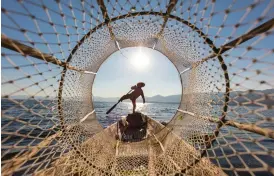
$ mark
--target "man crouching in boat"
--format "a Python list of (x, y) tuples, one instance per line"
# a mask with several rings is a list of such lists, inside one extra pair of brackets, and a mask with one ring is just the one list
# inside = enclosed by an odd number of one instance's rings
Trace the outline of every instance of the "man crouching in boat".
[(134, 91), (121, 97), (119, 101), (124, 101), (122, 100), (130, 99), (132, 101), (133, 107), (133, 113), (135, 113), (136, 105), (136, 99), (140, 96), (142, 96), (143, 102), (144, 103), (145, 103), (145, 99), (144, 94), (142, 88), (143, 86), (144, 88), (145, 84), (145, 83), (141, 82), (137, 83), (137, 87), (136, 85), (131, 87), (131, 89)]

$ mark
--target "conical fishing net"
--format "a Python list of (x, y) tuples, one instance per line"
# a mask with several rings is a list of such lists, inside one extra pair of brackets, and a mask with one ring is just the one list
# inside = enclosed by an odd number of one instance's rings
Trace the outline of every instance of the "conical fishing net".
[[(208, 0), (163, 1), (133, 0), (81, 0), (77, 1), (49, 0), (2, 0), (2, 32), (1, 36), (2, 52), (2, 94), (1, 141), (2, 175), (226, 175), (274, 175), (274, 58), (274, 1)], [(97, 121), (92, 99), (92, 86), (96, 73), (103, 62), (113, 53), (123, 48), (138, 46), (152, 48), (167, 56), (178, 70), (182, 84), (182, 94), (181, 103), (173, 119), (164, 126), (142, 115), (144, 122), (148, 125), (146, 137), (138, 142), (124, 142), (118, 138), (119, 125), (115, 124), (104, 130)]]

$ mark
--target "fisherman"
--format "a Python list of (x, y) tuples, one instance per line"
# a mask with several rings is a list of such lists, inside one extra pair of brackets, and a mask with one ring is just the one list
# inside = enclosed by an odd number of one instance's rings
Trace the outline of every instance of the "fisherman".
[(133, 107), (133, 113), (135, 113), (136, 105), (136, 100), (141, 94), (143, 101), (143, 103), (145, 103), (145, 99), (144, 94), (142, 88), (143, 86), (144, 88), (145, 84), (146, 83), (140, 82), (138, 83), (136, 83), (138, 84), (133, 86), (130, 88), (134, 91), (130, 93), (125, 95), (120, 98), (119, 103), (120, 101), (122, 102), (123, 100), (130, 99), (132, 101)]

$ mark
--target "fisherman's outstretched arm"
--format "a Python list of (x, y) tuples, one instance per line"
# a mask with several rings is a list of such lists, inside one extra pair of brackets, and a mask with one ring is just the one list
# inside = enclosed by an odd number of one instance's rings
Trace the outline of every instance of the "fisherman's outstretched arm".
[(145, 102), (145, 97), (143, 91), (141, 95), (142, 96), (143, 102), (144, 104)]

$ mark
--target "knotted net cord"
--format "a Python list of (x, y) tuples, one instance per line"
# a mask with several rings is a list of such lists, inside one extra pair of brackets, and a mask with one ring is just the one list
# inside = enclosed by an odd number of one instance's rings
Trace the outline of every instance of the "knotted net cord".
[[(2, 2), (2, 116), (1, 120), (2, 142), (2, 173), (6, 175), (14, 174), (69, 175), (79, 174), (86, 175), (173, 175), (177, 174), (196, 175), (212, 175), (221, 174), (242, 175), (273, 174), (273, 139), (274, 135), (273, 110), (273, 64), (273, 9), (274, 1), (251, 1), (245, 2), (233, 0), (223, 1), (207, 0), (171, 1), (105, 1), (101, 0), (79, 1), (38, 1), (24, 0)], [(176, 114), (166, 127), (156, 126), (153, 134), (145, 140), (138, 143), (124, 144), (115, 139), (115, 126), (103, 131), (96, 118), (91, 97), (93, 80), (97, 71), (103, 62), (113, 53), (122, 48), (138, 46), (149, 47), (161, 52), (169, 58), (180, 74), (182, 85), (182, 94), (181, 103)]]

